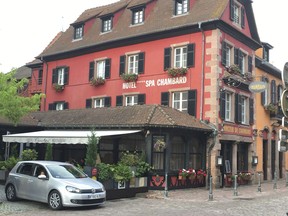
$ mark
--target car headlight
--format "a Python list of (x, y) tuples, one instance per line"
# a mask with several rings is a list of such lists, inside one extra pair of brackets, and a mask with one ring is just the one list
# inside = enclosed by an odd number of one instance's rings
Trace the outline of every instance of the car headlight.
[(66, 190), (72, 193), (79, 193), (82, 191), (80, 189), (70, 186), (66, 186)]

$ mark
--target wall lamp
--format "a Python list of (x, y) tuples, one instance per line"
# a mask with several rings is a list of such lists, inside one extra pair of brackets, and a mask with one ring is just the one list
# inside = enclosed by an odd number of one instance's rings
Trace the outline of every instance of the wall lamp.
[(252, 165), (255, 166), (258, 164), (258, 156), (252, 156)]
[(222, 166), (223, 164), (223, 157), (221, 156), (216, 156), (216, 166)]

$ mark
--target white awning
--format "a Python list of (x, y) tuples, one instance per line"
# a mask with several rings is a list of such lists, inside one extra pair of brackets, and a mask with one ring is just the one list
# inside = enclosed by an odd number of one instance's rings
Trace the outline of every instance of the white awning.
[[(50, 130), (48, 131), (41, 131), (25, 133), (11, 134), (7, 135), (3, 135), (3, 141), (6, 142), (29, 143), (40, 143), (63, 144), (87, 144), (88, 142), (88, 136), (91, 136), (91, 131), (56, 131)], [(99, 137), (130, 134), (139, 132), (142, 130), (106, 130), (104, 131), (95, 131), (96, 136)]]

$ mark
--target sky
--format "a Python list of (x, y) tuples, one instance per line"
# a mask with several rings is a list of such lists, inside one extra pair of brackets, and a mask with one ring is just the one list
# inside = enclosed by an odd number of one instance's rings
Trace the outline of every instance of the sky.
[[(45, 48), (60, 31), (64, 31), (87, 9), (116, 2), (117, 0), (35, 0), (11, 0), (7, 1), (1, 0), (0, 3), (0, 71), (5, 73), (11, 71), (11, 69), (20, 67), (31, 61), (42, 52)], [(253, 9), (259, 36), (261, 41), (268, 43), (274, 47), (270, 52), (270, 62), (275, 66), (282, 71), (286, 62), (288, 62), (288, 42), (286, 33), (286, 8), (288, 8), (288, 0), (283, 0), (253, 0)]]

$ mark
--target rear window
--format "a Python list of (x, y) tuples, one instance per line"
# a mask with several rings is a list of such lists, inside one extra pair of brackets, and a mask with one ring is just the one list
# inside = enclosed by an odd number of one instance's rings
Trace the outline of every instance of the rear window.
[(20, 174), (28, 175), (32, 175), (32, 172), (33, 164), (21, 164), (18, 168), (16, 172)]

